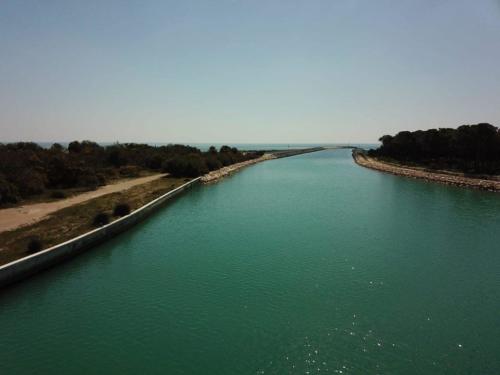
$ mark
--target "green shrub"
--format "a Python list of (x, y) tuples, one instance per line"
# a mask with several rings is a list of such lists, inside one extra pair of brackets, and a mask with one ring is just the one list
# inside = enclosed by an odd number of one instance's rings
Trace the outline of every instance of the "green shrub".
[(222, 167), (222, 163), (217, 159), (217, 157), (210, 154), (206, 159), (206, 164), (209, 171), (212, 171), (220, 169)]
[(78, 185), (92, 189), (96, 189), (100, 184), (100, 182), (96, 174), (93, 170), (87, 169), (83, 169), (78, 177)]
[(92, 224), (94, 225), (92, 226), (99, 227), (105, 225), (109, 223), (109, 216), (107, 213), (101, 212), (102, 213), (98, 213), (94, 218)]
[(20, 195), (18, 190), (17, 187), (13, 184), (6, 180), (4, 176), (0, 175), (0, 204), (7, 203), (17, 203), (20, 199)]
[[(219, 152), (214, 146), (203, 152), (198, 148), (176, 144), (157, 146), (142, 144), (117, 144), (102, 146), (90, 141), (73, 141), (65, 148), (56, 143), (50, 148), (43, 148), (34, 143), (24, 142), (5, 144), (0, 143), (0, 204), (16, 203), (21, 200), (43, 192), (48, 188), (52, 190), (60, 190), (70, 188), (95, 188), (106, 183), (106, 180), (122, 177), (138, 177), (146, 169), (153, 171), (163, 170), (175, 177), (197, 177), (222, 166), (249, 159), (252, 155), (227, 146), (221, 147)], [(500, 165), (496, 158), (491, 165), (482, 163), (483, 170), (489, 170)]]
[(51, 198), (60, 199), (66, 198), (66, 194), (62, 191), (58, 190), (54, 191), (50, 194), (50, 196)]
[(121, 217), (130, 214), (130, 207), (128, 204), (124, 203), (120, 203), (115, 206), (113, 213), (114, 216), (118, 216)]
[(104, 173), (96, 173), (96, 176), (98, 183), (99, 186), (102, 186), (106, 184), (106, 177)]
[(124, 166), (120, 167), (119, 172), (119, 174), (123, 177), (138, 177), (140, 173), (140, 168), (136, 167), (138, 166), (126, 165), (128, 166)]
[(204, 159), (200, 155), (196, 154), (192, 154), (181, 157), (175, 157), (166, 161), (163, 167), (163, 171), (168, 172), (171, 176), (178, 177), (197, 177), (207, 173), (209, 171)]
[(22, 197), (27, 197), (33, 195), (41, 194), (45, 188), (45, 184), (46, 180), (44, 175), (33, 169), (28, 168), (20, 171), (14, 176), (16, 184), (19, 188)]
[(42, 250), (42, 244), (41, 240), (37, 237), (34, 237), (28, 241), (27, 251), (29, 254), (33, 254), (38, 252)]

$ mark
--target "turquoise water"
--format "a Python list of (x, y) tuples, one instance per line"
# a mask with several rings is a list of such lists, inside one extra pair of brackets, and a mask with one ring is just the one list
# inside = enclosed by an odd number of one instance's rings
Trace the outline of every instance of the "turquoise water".
[(383, 174), (354, 165), (348, 150), (326, 151), (266, 162), (249, 168), (215, 185), (196, 187), (129, 232), (65, 264), (0, 292), (0, 374), (291, 374), (500, 374), (500, 199), (498, 195), (438, 185)]

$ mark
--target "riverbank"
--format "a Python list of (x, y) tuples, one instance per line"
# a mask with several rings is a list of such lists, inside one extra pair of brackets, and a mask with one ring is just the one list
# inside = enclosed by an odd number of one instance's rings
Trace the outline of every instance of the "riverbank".
[(214, 182), (235, 172), (245, 167), (261, 162), (269, 160), (287, 157), (313, 152), (324, 150), (324, 147), (313, 147), (315, 148), (299, 149), (294, 149), (281, 151), (275, 151), (267, 153), (258, 158), (249, 160), (239, 163), (233, 164), (211, 172), (201, 177), (201, 183), (209, 183)]
[(500, 181), (492, 179), (478, 178), (466, 176), (458, 173), (446, 171), (431, 171), (427, 169), (421, 168), (398, 165), (381, 161), (367, 155), (363, 150), (355, 149), (352, 154), (354, 161), (361, 166), (379, 171), (405, 177), (420, 179), (431, 182), (435, 182), (443, 184), (477, 189), (495, 192), (500, 192)]
[[(43, 249), (57, 245), (95, 229), (92, 223), (95, 216), (99, 213), (104, 213), (109, 215), (111, 221), (119, 218), (113, 216), (114, 207), (118, 204), (125, 203), (134, 211), (164, 194), (175, 189), (185, 183), (185, 179), (179, 178), (162, 177), (140, 184), (136, 184), (126, 189), (104, 195), (65, 207), (45, 216), (35, 223), (18, 227), (18, 228), (0, 233), (0, 265), (10, 262), (28, 255), (28, 243), (35, 238), (39, 239)], [(2, 210), (1, 215), (5, 219)]]
[(109, 194), (120, 192), (131, 188), (135, 186), (146, 184), (162, 177), (168, 176), (166, 174), (157, 174), (150, 176), (142, 177), (123, 180), (100, 187), (94, 190), (78, 194), (71, 197), (55, 201), (26, 204), (16, 207), (0, 209), (0, 232), (13, 230), (24, 226), (34, 224), (57, 211)]
[(207, 183), (214, 182), (239, 170), (245, 167), (264, 161), (273, 159), (277, 158), (271, 153), (267, 153), (258, 158), (249, 160), (239, 163), (233, 164), (211, 172), (201, 177), (201, 183)]

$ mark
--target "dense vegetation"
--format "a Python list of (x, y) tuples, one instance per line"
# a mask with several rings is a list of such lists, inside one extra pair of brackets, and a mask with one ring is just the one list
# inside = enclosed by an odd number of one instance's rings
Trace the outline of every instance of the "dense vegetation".
[(383, 144), (377, 149), (369, 151), (369, 155), (384, 158), (388, 158), (407, 163), (414, 163), (437, 169), (450, 169), (472, 174), (500, 174), (500, 130), (491, 124), (482, 123), (475, 125), (464, 125), (455, 129), (449, 128), (431, 129), (424, 131), (402, 131), (394, 136), (385, 135), (379, 139)]
[[(73, 141), (66, 148), (56, 143), (49, 148), (44, 148), (35, 143), (27, 142), (0, 144), (0, 204), (15, 203), (24, 198), (43, 193), (47, 189), (90, 188), (91, 189), (104, 184), (111, 179), (122, 177), (134, 177), (144, 170), (169, 173), (175, 177), (196, 177), (228, 165), (257, 157), (263, 154), (257, 152), (243, 153), (235, 148), (223, 146), (218, 151), (214, 146), (205, 152), (193, 147), (181, 145), (171, 145), (155, 147), (144, 144), (116, 144), (105, 146), (89, 141)], [(52, 193), (64, 197), (64, 192)]]

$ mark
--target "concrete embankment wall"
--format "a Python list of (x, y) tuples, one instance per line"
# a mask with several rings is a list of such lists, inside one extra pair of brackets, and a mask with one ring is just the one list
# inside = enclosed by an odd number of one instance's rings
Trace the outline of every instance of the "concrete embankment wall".
[(117, 235), (144, 219), (148, 216), (168, 200), (194, 185), (200, 182), (200, 178), (196, 178), (165, 194), (134, 211), (128, 215), (101, 227), (65, 242), (29, 256), (20, 259), (7, 264), (0, 267), (0, 287), (13, 283), (74, 256), (83, 251)]

